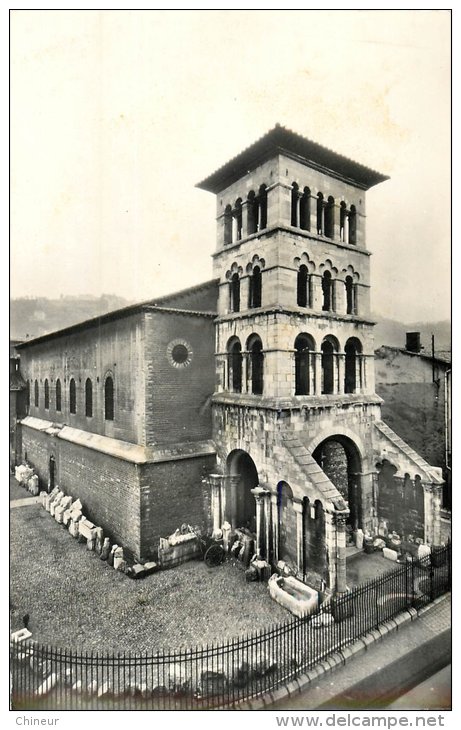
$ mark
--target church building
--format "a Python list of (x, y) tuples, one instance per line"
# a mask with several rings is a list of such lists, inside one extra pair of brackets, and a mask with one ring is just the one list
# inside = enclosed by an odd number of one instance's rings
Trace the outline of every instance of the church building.
[(321, 584), (330, 592), (344, 592), (347, 585), (346, 554), (350, 535), (360, 529), (372, 535), (387, 531), (432, 545), (440, 545), (441, 470), (428, 464), (381, 420), (381, 398), (375, 394), (373, 324), (370, 315), (370, 253), (366, 238), (366, 191), (388, 178), (278, 125), (197, 185), (216, 196), (217, 243), (213, 255), (213, 280), (181, 292), (125, 308), (20, 344), (21, 373), (26, 383), (28, 408), (19, 425), (20, 459), (33, 465), (45, 490), (57, 484), (68, 494), (83, 501), (87, 515), (138, 559), (155, 558), (159, 540), (187, 522), (215, 535), (224, 524), (254, 532), (258, 556), (272, 565), (286, 560), (308, 584)]

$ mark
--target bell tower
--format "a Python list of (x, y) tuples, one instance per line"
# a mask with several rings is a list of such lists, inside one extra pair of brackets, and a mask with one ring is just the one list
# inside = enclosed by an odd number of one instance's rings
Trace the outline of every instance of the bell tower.
[(220, 473), (213, 475), (214, 527), (224, 524), (234, 531), (241, 527), (254, 531), (257, 556), (274, 565), (281, 558), (312, 583), (340, 593), (346, 589), (345, 554), (349, 535), (378, 530), (377, 463), (390, 450), (402, 457), (394, 473), (407, 472), (424, 462), (412, 451), (411, 468), (402, 441), (381, 422), (381, 399), (374, 393), (374, 363), (373, 322), (370, 318), (370, 254), (366, 239), (366, 191), (389, 178), (278, 125), (197, 186), (216, 195), (217, 243), (213, 258), (213, 275), (219, 279), (218, 315), (216, 319), (216, 387), (213, 399), (213, 431)]

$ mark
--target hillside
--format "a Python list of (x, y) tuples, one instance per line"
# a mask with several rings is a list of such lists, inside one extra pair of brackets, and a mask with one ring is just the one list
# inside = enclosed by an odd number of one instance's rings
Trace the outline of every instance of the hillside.
[[(76, 297), (61, 296), (57, 299), (27, 297), (10, 300), (10, 340), (22, 340), (39, 336), (133, 303), (114, 294), (104, 294), (99, 297), (84, 296)], [(431, 334), (435, 334), (435, 350), (440, 351), (451, 350), (451, 339), (450, 324), (448, 320), (433, 323), (421, 322), (405, 323), (379, 317), (379, 315), (372, 315), (377, 323), (374, 331), (375, 349), (384, 344), (399, 347), (405, 347), (405, 333), (411, 331), (419, 331), (425, 351), (429, 353), (431, 348)]]
[(103, 294), (99, 297), (84, 296), (74, 297), (62, 296), (58, 299), (28, 297), (12, 299), (10, 303), (10, 340), (21, 340), (30, 339), (51, 332), (128, 305), (130, 302), (119, 296)]
[(419, 322), (405, 323), (389, 319), (382, 318), (378, 315), (374, 313), (373, 318), (377, 323), (374, 329), (375, 350), (382, 345), (401, 347), (405, 347), (406, 335), (407, 332), (421, 332), (421, 343), (426, 353), (430, 354), (431, 350), (431, 335), (434, 334), (435, 342), (435, 351), (440, 352), (451, 351), (451, 324), (449, 320), (445, 320), (436, 322)]

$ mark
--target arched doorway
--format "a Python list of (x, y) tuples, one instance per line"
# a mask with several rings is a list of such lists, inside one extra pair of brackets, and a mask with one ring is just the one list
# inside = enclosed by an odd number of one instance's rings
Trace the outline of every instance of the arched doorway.
[(227, 460), (227, 472), (230, 477), (238, 478), (235, 494), (235, 502), (232, 507), (235, 512), (235, 522), (237, 527), (244, 527), (248, 529), (252, 532), (256, 532), (256, 505), (254, 496), (251, 491), (259, 485), (259, 479), (257, 469), (252, 459), (248, 453), (242, 450), (236, 450), (231, 453)]
[(357, 447), (350, 438), (340, 435), (336, 435), (326, 439), (318, 445), (312, 455), (326, 475), (338, 490), (348, 505), (350, 512), (347, 522), (354, 531), (362, 526), (361, 493), (361, 458)]

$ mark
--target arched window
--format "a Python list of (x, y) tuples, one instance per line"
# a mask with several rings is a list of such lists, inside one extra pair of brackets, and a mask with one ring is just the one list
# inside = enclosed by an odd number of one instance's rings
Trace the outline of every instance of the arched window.
[(311, 307), (311, 295), (310, 278), (307, 267), (304, 263), (298, 268), (297, 281), (297, 302), (298, 306), (305, 307)]
[(338, 346), (335, 338), (329, 336), (322, 341), (321, 350), (322, 354), (321, 358), (322, 376), (322, 386), (321, 390), (322, 394), (331, 394), (335, 392), (337, 380), (337, 358)]
[(59, 378), (56, 380), (55, 397), (55, 407), (57, 412), (61, 412), (62, 408), (62, 395), (61, 382)]
[(233, 392), (242, 392), (242, 354), (240, 341), (236, 338), (232, 338), (229, 342), (227, 348), (228, 356), (227, 360), (228, 362), (228, 389)]
[(91, 379), (87, 378), (85, 385), (85, 417), (93, 417), (93, 388)]
[(249, 278), (249, 307), (252, 308), (261, 307), (262, 280), (261, 270), (259, 266), (255, 266), (251, 275)]
[(248, 215), (247, 219), (248, 223), (247, 228), (248, 235), (255, 234), (258, 230), (258, 202), (254, 191), (250, 191), (248, 195), (248, 201), (247, 205), (248, 209)]
[(262, 349), (262, 343), (260, 337), (257, 335), (251, 335), (247, 342), (247, 349), (249, 353), (249, 370), (248, 374), (249, 386), (249, 390), (251, 393), (259, 395), (263, 393), (263, 361), (264, 357)]
[(69, 409), (71, 414), (75, 414), (76, 412), (76, 385), (75, 381), (72, 377), (69, 384)]
[(49, 411), (49, 383), (48, 379), (45, 379), (44, 384), (44, 408)]
[(234, 241), (238, 241), (242, 239), (242, 202), (241, 198), (238, 198), (235, 203), (234, 212), (233, 210), (234, 232), (232, 239)]
[(324, 201), (323, 194), (319, 191), (317, 198), (317, 212), (316, 210), (317, 218), (317, 234), (322, 236), (324, 229)]
[(297, 227), (298, 225), (298, 219), (299, 197), (299, 187), (297, 183), (293, 181), (292, 185), (291, 198), (291, 225)]
[(314, 370), (315, 366), (313, 361), (315, 347), (312, 338), (308, 335), (303, 333), (298, 335), (295, 341), (295, 395), (308, 395), (314, 393)]
[(259, 189), (259, 230), (264, 230), (267, 226), (267, 189), (265, 184), (262, 184)]
[(311, 196), (309, 187), (305, 187), (302, 196), (300, 200), (300, 216), (299, 225), (301, 229), (306, 230), (310, 230), (310, 198)]
[(354, 393), (362, 387), (361, 380), (361, 359), (362, 347), (360, 341), (356, 338), (349, 338), (345, 345), (345, 376), (344, 389), (345, 393)]
[(357, 220), (356, 207), (353, 205), (351, 205), (349, 216), (349, 244), (356, 244), (357, 240)]
[(324, 235), (329, 238), (334, 238), (334, 207), (335, 205), (333, 196), (329, 196), (328, 200), (325, 207), (324, 222)]
[(356, 285), (354, 284), (352, 276), (347, 276), (345, 280), (346, 300), (346, 310), (347, 314), (357, 314), (356, 291)]
[(325, 271), (322, 277), (322, 292), (323, 296), (322, 311), (331, 311), (333, 308), (332, 294), (332, 290), (333, 286), (331, 273), (329, 271)]
[(37, 409), (39, 405), (39, 387), (38, 382), (36, 379), (34, 382), (34, 405)]
[(232, 230), (233, 222), (232, 209), (230, 205), (227, 205), (225, 209), (224, 216), (224, 244), (227, 245), (232, 243)]
[(230, 283), (230, 308), (231, 312), (240, 312), (240, 279), (238, 273), (233, 273)]
[(113, 379), (110, 375), (106, 377), (104, 387), (104, 394), (105, 416), (106, 421), (114, 421), (114, 383)]

